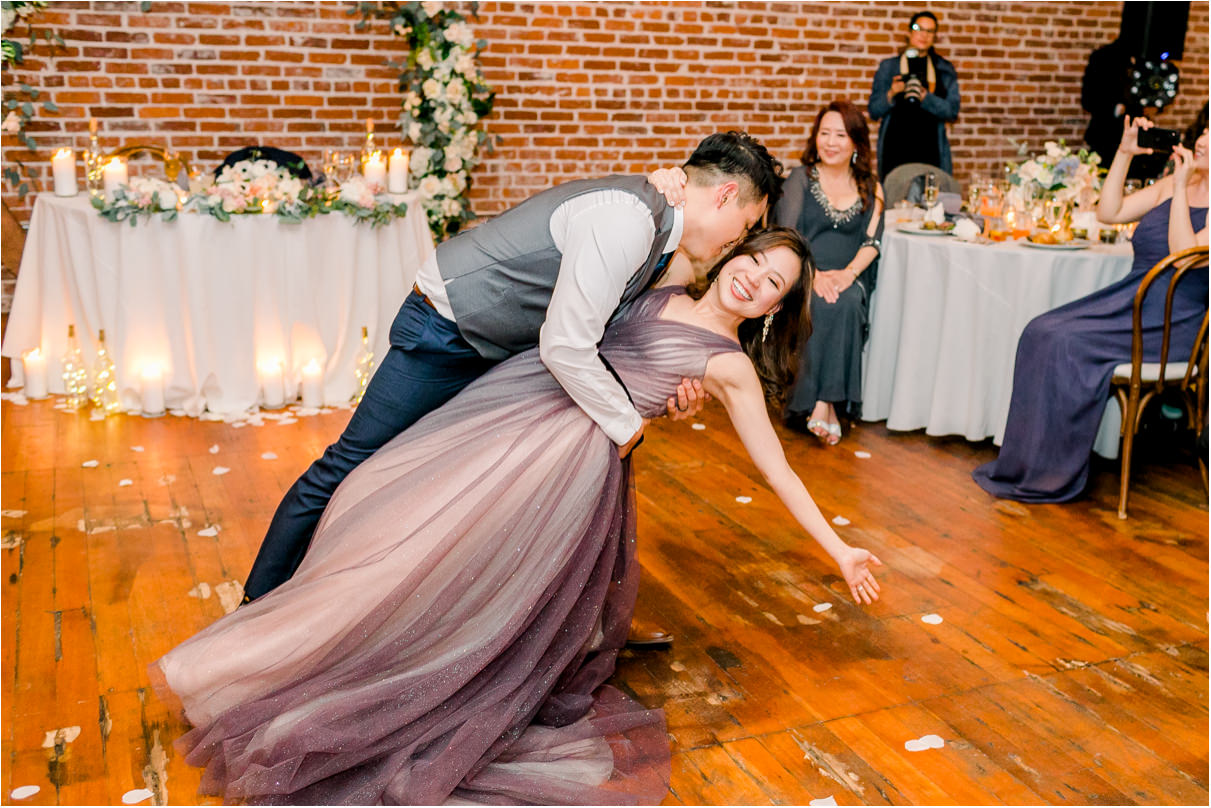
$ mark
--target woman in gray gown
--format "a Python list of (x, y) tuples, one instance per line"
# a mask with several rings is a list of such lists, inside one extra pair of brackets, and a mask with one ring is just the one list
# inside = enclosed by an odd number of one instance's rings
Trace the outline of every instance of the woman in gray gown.
[(805, 428), (830, 446), (841, 440), (840, 411), (856, 418), (861, 402), (861, 357), (867, 333), (869, 298), (874, 289), (883, 223), (883, 194), (872, 165), (868, 126), (862, 111), (849, 101), (834, 101), (818, 113), (800, 166), (791, 171), (772, 217), (777, 224), (797, 229), (808, 242), (818, 270), (810, 299), (812, 334), (801, 353), (799, 371), (787, 404), (787, 421), (793, 428)]
[[(669, 748), (661, 711), (645, 709), (615, 689), (604, 686), (626, 637), (636, 594), (635, 510), (631, 463), (556, 383), (534, 349), (505, 361), (378, 451), (343, 482), (325, 511), (306, 557), (291, 581), (215, 623), (151, 665), (159, 693), (177, 701), (194, 729), (177, 742), (191, 764), (206, 767), (202, 789), (231, 801), (292, 804), (603, 803), (659, 802), (668, 790)], [(645, 417), (658, 417), (682, 378), (701, 378), (707, 392), (722, 402), (756, 465), (802, 527), (835, 559), (855, 601), (869, 603), (878, 596), (873, 554), (840, 541), (786, 461), (763, 402), (763, 388), (777, 387), (791, 374), (811, 268), (803, 241), (791, 230), (752, 235), (712, 270), (710, 285), (691, 292), (673, 286), (648, 293), (615, 320), (599, 348)]]

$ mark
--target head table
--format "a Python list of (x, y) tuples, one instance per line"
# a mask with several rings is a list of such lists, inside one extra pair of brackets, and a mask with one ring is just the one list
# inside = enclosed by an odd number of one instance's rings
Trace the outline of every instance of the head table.
[[(389, 327), (421, 264), (435, 248), (417, 195), (407, 196), (408, 214), (376, 229), (337, 212), (290, 224), (266, 215), (233, 216), (229, 222), (185, 212), (169, 223), (154, 217), (135, 226), (103, 220), (84, 194), (63, 199), (44, 193), (35, 202), (2, 353), (17, 360), (29, 349), (42, 348), (50, 393), (64, 393), (60, 361), (67, 343), (68, 325), (74, 325), (85, 361), (96, 355), (97, 336), (103, 328), (124, 409), (139, 409), (143, 369), (156, 364), (162, 370), (165, 405), (190, 413), (238, 414), (257, 406), (261, 391), (260, 367), (278, 367), (289, 399), (298, 387), (304, 366), (314, 361), (320, 366), (323, 404), (346, 404), (358, 389), (355, 368), (365, 326), (376, 358), (387, 351)], [(13, 362), (14, 387), (22, 383), (21, 361)]]
[[(990, 438), (1000, 446), (1007, 424), (1017, 342), (1026, 325), (1036, 316), (1110, 285), (1127, 275), (1132, 261), (1129, 244), (1099, 245), (1080, 250), (1043, 249), (1016, 242), (968, 243), (951, 236), (920, 235), (898, 232), (894, 212), (888, 212), (878, 282), (871, 302), (869, 339), (863, 364), (863, 421), (886, 420), (888, 429), (909, 431), (924, 428), (929, 435), (960, 435), (973, 442)], [(1117, 454), (1117, 410), (1111, 405), (1094, 450), (1110, 458)]]

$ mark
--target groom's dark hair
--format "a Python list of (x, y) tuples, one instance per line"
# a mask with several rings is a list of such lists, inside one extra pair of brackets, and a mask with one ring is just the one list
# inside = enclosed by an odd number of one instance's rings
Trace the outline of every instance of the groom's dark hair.
[(683, 167), (692, 182), (699, 185), (716, 185), (729, 179), (737, 180), (741, 186), (740, 197), (745, 204), (755, 203), (765, 198), (771, 210), (781, 195), (782, 179), (782, 166), (761, 143), (747, 133), (735, 130), (710, 135), (701, 142)]

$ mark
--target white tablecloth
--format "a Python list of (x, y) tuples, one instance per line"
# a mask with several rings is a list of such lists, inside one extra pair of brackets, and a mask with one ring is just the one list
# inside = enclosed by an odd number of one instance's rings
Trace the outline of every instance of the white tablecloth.
[[(1000, 446), (1007, 422), (1017, 342), (1030, 319), (1113, 283), (1128, 274), (1131, 262), (1130, 245), (1099, 246), (1079, 251), (1044, 250), (1011, 242), (997, 245), (964, 243), (951, 236), (923, 236), (898, 233), (890, 213), (884, 237), (877, 287), (871, 303), (871, 324), (863, 371), (863, 420), (886, 420), (889, 430), (925, 429), (930, 435), (960, 435), (972, 441), (991, 437)], [(1116, 454), (1117, 424), (1105, 424), (1096, 449), (1109, 456)]]
[(267, 216), (236, 216), (227, 224), (205, 215), (183, 214), (169, 224), (156, 218), (133, 227), (104, 221), (91, 206), (86, 195), (63, 199), (41, 194), (34, 207), (2, 353), (14, 359), (13, 387), (23, 383), (20, 356), (39, 345), (47, 359), (48, 388), (62, 394), (61, 363), (69, 324), (74, 324), (85, 358), (94, 357), (97, 333), (104, 328), (124, 407), (135, 409), (140, 403), (140, 374), (144, 364), (157, 363), (164, 369), (166, 406), (191, 412), (238, 413), (256, 405), (260, 394), (258, 363), (282, 361), (288, 399), (301, 378), (301, 368), (314, 358), (322, 364), (324, 404), (347, 403), (357, 388), (354, 370), (363, 326), (367, 327), (376, 359), (387, 351), (389, 327), (412, 284), (417, 270), (434, 248), (421, 206), (413, 195), (407, 216), (377, 229), (341, 214), (328, 214), (291, 225)]

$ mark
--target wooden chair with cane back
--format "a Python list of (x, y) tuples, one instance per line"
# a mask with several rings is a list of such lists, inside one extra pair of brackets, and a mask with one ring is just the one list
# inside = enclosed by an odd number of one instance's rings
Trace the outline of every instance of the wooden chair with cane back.
[[(1111, 386), (1122, 412), (1120, 493), (1118, 517), (1125, 520), (1132, 455), (1144, 410), (1151, 400), (1168, 389), (1177, 390), (1185, 406), (1187, 425), (1196, 432), (1205, 425), (1207, 410), (1208, 315), (1205, 311), (1190, 353), (1170, 360), (1173, 300), (1179, 283), (1188, 272), (1208, 271), (1208, 247), (1193, 247), (1167, 256), (1150, 269), (1141, 281), (1134, 300), (1132, 319), (1133, 328), (1131, 362), (1118, 365), (1113, 371)], [(1142, 308), (1151, 287), (1171, 269), (1166, 287), (1159, 362), (1144, 362)], [(1205, 486), (1207, 481), (1206, 458), (1200, 456), (1198, 460)]]

